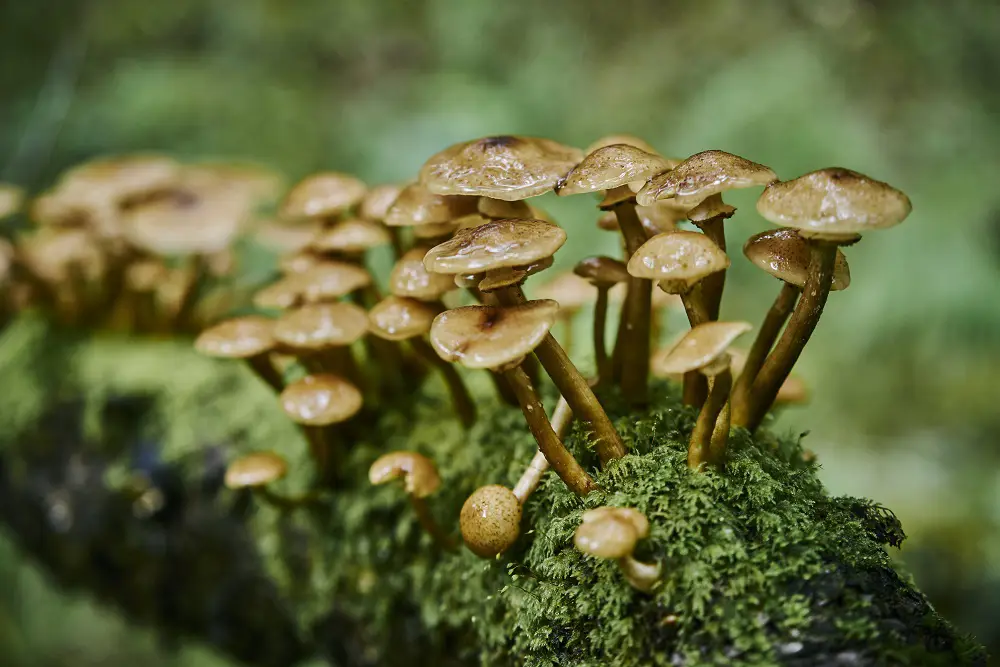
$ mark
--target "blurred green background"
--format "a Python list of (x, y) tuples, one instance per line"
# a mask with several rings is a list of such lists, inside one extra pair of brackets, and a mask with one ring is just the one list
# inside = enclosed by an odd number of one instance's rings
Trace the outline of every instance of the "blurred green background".
[[(910, 194), (915, 211), (901, 228), (868, 237), (850, 250), (852, 288), (831, 298), (823, 321), (798, 368), (815, 393), (812, 405), (782, 414), (780, 429), (810, 432), (804, 443), (818, 453), (830, 491), (868, 496), (894, 509), (910, 535), (899, 557), (946, 617), (1000, 651), (1000, 188), (1000, 3), (983, 1), (833, 0), (740, 1), (454, 0), (175, 0), (155, 3), (130, 0), (15, 0), (0, 5), (0, 178), (39, 190), (72, 164), (100, 154), (155, 149), (186, 157), (250, 158), (272, 165), (294, 178), (325, 167), (354, 172), (371, 182), (407, 180), (430, 153), (457, 141), (498, 133), (541, 135), (583, 147), (605, 133), (633, 132), (672, 157), (718, 147), (766, 163), (785, 179), (824, 166), (846, 166), (889, 182)], [(216, 665), (220, 660), (195, 647), (163, 652), (153, 637), (81, 601), (62, 598), (5, 543), (0, 548), (0, 661), (5, 665)], [(571, 233), (560, 264), (616, 248), (616, 237), (597, 231), (589, 199), (541, 200)], [(772, 279), (736, 260), (724, 309), (726, 316), (759, 322), (777, 287)], [(729, 226), (735, 244), (765, 226), (753, 211), (754, 192), (730, 198), (740, 210)]]

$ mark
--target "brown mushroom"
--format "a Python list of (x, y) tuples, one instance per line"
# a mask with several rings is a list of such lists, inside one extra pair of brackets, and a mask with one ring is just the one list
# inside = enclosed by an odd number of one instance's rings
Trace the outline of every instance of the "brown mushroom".
[(359, 412), (363, 403), (363, 395), (357, 387), (345, 379), (335, 375), (322, 373), (307, 375), (285, 387), (279, 398), (283, 410), (293, 421), (302, 426), (309, 443), (311, 455), (317, 466), (321, 479), (328, 481), (333, 479), (336, 472), (334, 468), (339, 461), (341, 452), (332, 427), (347, 421)]
[(660, 579), (661, 569), (660, 564), (651, 564), (636, 560), (632, 555), (638, 541), (649, 535), (649, 522), (642, 513), (632, 508), (612, 507), (600, 507), (584, 512), (574, 537), (574, 543), (577, 549), (585, 554), (604, 559), (610, 559), (616, 562), (628, 582), (635, 588), (646, 593), (651, 592)]
[(440, 547), (450, 550), (455, 548), (454, 542), (440, 526), (431, 513), (425, 499), (432, 494), (440, 487), (441, 481), (437, 468), (430, 459), (416, 452), (408, 451), (397, 451), (381, 455), (369, 468), (369, 482), (374, 485), (384, 484), (402, 478), (404, 482), (404, 488), (420, 524)]
[(460, 513), (460, 526), (463, 540), (470, 551), (483, 558), (495, 558), (509, 549), (519, 537), (522, 508), (518, 499), (510, 489), (501, 485), (489, 485), (478, 488), (464, 503)]
[(355, 218), (349, 218), (337, 222), (323, 230), (312, 240), (310, 247), (313, 251), (323, 254), (331, 254), (354, 258), (364, 254), (368, 250), (375, 247), (391, 243), (391, 237), (388, 231), (379, 223)]
[(248, 489), (265, 501), (279, 508), (288, 509), (294, 508), (318, 499), (317, 494), (307, 494), (296, 497), (283, 496), (273, 491), (270, 486), (287, 475), (288, 465), (284, 457), (274, 451), (259, 451), (244, 455), (232, 461), (225, 470), (224, 483), (227, 488), (235, 490)]
[(388, 227), (417, 227), (447, 224), (464, 216), (475, 212), (478, 201), (476, 197), (442, 195), (433, 193), (421, 184), (410, 184), (403, 189), (387, 211), (384, 221)]
[(383, 184), (371, 188), (363, 198), (358, 208), (358, 215), (363, 219), (378, 222), (384, 222), (389, 209), (399, 196), (403, 188), (399, 185), (391, 184)]
[(254, 232), (253, 240), (263, 247), (283, 255), (297, 254), (306, 249), (318, 235), (323, 227), (317, 222), (310, 222), (293, 225), (286, 224), (282, 222), (270, 220), (258, 223)]
[(308, 220), (312, 219), (333, 220), (360, 203), (366, 193), (366, 186), (362, 181), (350, 175), (336, 172), (322, 172), (307, 177), (294, 186), (286, 196), (281, 208), (281, 216), (290, 220)]
[(283, 390), (284, 384), (282, 376), (274, 367), (270, 359), (270, 353), (274, 350), (276, 342), (273, 336), (274, 321), (260, 316), (243, 316), (222, 322), (202, 332), (195, 341), (194, 346), (197, 351), (208, 356), (221, 358), (244, 359), (257, 375), (279, 393)]
[(0, 219), (10, 216), (20, 211), (24, 203), (24, 192), (22, 188), (8, 183), (0, 183)]
[(609, 257), (597, 256), (584, 259), (574, 267), (574, 274), (587, 280), (598, 291), (593, 322), (593, 339), (598, 386), (611, 378), (612, 371), (605, 343), (606, 327), (606, 318), (610, 288), (627, 281), (629, 277), (625, 264)]
[(423, 263), (424, 256), (429, 248), (425, 246), (417, 246), (403, 254), (393, 267), (389, 279), (389, 292), (395, 296), (418, 299), (422, 301), (435, 302), (440, 300), (444, 294), (456, 288), (452, 276), (428, 272)]
[(363, 379), (350, 350), (350, 345), (361, 339), (367, 331), (368, 319), (365, 310), (353, 304), (344, 302), (308, 304), (301, 308), (283, 313), (275, 323), (273, 333), (276, 340), (284, 346), (293, 350), (300, 355), (304, 365), (314, 371), (342, 373), (353, 382), (360, 384)]

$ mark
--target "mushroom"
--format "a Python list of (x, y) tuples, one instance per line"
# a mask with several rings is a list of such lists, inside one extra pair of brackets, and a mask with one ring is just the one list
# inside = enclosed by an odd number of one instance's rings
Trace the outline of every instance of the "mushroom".
[[(695, 470), (705, 462), (722, 466), (725, 460), (725, 440), (728, 435), (728, 424), (720, 424), (717, 429), (717, 423), (728, 401), (732, 382), (729, 356), (726, 351), (737, 338), (753, 327), (747, 322), (710, 321), (697, 325), (687, 332), (656, 364), (662, 373), (688, 373), (697, 371), (709, 378), (709, 393), (701, 409), (689, 442), (688, 465)], [(712, 433), (718, 430), (714, 439)]]
[(77, 325), (93, 316), (94, 293), (108, 274), (108, 258), (99, 239), (94, 232), (84, 229), (63, 229), (53, 228), (40, 230), (17, 240), (18, 252), (14, 257), (14, 267), (30, 282), (35, 297), (54, 308), (56, 313), (65, 323)]
[(364, 380), (349, 347), (367, 333), (368, 319), (365, 310), (354, 304), (343, 302), (307, 304), (301, 308), (283, 313), (274, 324), (273, 333), (275, 339), (284, 346), (293, 350), (300, 356), (304, 365), (314, 371), (342, 373), (358, 385)]
[(389, 281), (389, 290), (392, 295), (400, 297), (416, 299), (429, 302), (438, 302), (446, 293), (456, 288), (452, 276), (428, 272), (423, 263), (423, 259), (429, 247), (421, 245), (415, 247), (403, 254), (395, 264), (390, 274)]
[(196, 338), (194, 346), (197, 351), (208, 356), (224, 358), (244, 359), (258, 376), (278, 392), (282, 391), (284, 384), (283, 379), (271, 362), (270, 355), (276, 344), (273, 334), (274, 322), (267, 318), (259, 316), (243, 316), (224, 321), (204, 331)]
[(736, 423), (754, 431), (760, 423), (817, 325), (834, 280), (838, 246), (855, 243), (861, 234), (898, 225), (911, 212), (911, 203), (905, 194), (885, 183), (846, 169), (829, 168), (810, 173), (790, 181), (774, 183), (764, 191), (757, 203), (758, 212), (767, 220), (778, 225), (796, 228), (809, 244), (810, 254), (807, 278), (800, 297), (782, 335), (760, 369), (750, 392), (749, 407)]
[(483, 196), (479, 198), (477, 207), (478, 213), (486, 218), (492, 219), (535, 218), (534, 211), (531, 206), (523, 201), (508, 201)]
[(332, 254), (356, 260), (368, 250), (375, 247), (391, 243), (391, 236), (381, 224), (375, 222), (354, 218), (349, 218), (335, 223), (320, 232), (311, 242), (309, 247), (315, 252), (322, 254)]
[(308, 303), (320, 303), (332, 301), (350, 294), (354, 294), (372, 285), (372, 278), (369, 272), (356, 264), (328, 259), (319, 262), (299, 273), (291, 279), (293, 284), (297, 286), (303, 300)]
[[(358, 216), (363, 219), (384, 224), (388, 210), (398, 197), (403, 186), (392, 184), (384, 184), (376, 186), (369, 190), (358, 206)], [(399, 258), (403, 253), (403, 247), (397, 229), (386, 227), (387, 232), (390, 236), (395, 258)]]
[(366, 193), (367, 189), (364, 183), (351, 175), (335, 172), (322, 172), (307, 177), (294, 186), (286, 196), (281, 208), (281, 217), (291, 220), (315, 220), (332, 221), (361, 202)]
[(290, 509), (317, 500), (319, 496), (310, 493), (295, 497), (281, 495), (271, 490), (270, 485), (286, 476), (288, 467), (285, 458), (273, 451), (261, 451), (250, 453), (235, 459), (227, 466), (224, 477), (224, 483), (227, 488), (234, 490), (248, 489), (269, 503), (279, 508)]
[[(429, 250), (424, 259), (425, 268), (432, 272), (451, 274), (486, 272), (507, 267), (525, 266), (551, 257), (566, 240), (566, 233), (561, 228), (540, 220), (513, 219), (493, 221), (474, 228), (459, 230), (453, 238)], [(548, 331), (548, 326), (535, 351), (535, 355), (569, 403), (574, 413), (595, 435), (595, 446), (603, 464), (623, 456), (625, 449), (620, 437), (587, 382), (572, 363), (565, 351)], [(500, 303), (506, 306), (516, 306), (524, 303), (525, 298), (520, 286), (515, 284), (495, 291)]]
[(340, 454), (337, 443), (331, 439), (332, 433), (328, 427), (345, 422), (358, 413), (363, 403), (362, 393), (352, 384), (339, 376), (329, 374), (310, 374), (288, 385), (279, 396), (282, 409), (291, 419), (303, 427), (309, 443), (311, 454), (319, 470), (321, 478), (330, 479), (335, 472), (331, 465)]
[(574, 543), (577, 549), (583, 553), (599, 558), (615, 560), (626, 579), (635, 588), (646, 593), (650, 593), (661, 578), (661, 565), (642, 562), (634, 558), (633, 553), (638, 541), (649, 535), (649, 523), (646, 517), (636, 509), (621, 507), (600, 507), (583, 512), (580, 525), (575, 532)]
[(574, 267), (574, 274), (587, 280), (598, 291), (593, 322), (593, 339), (598, 385), (609, 380), (612, 374), (611, 360), (608, 356), (605, 342), (608, 299), (609, 290), (616, 285), (627, 281), (629, 277), (625, 264), (609, 257), (597, 256), (584, 259)]
[(416, 452), (408, 451), (398, 451), (381, 455), (369, 468), (369, 480), (371, 484), (378, 485), (402, 478), (407, 495), (421, 525), (439, 546), (452, 551), (455, 547), (453, 539), (445, 533), (432, 515), (425, 499), (440, 487), (441, 479), (434, 463), (428, 458)]
[(314, 221), (292, 225), (287, 224), (281, 221), (270, 220), (257, 223), (253, 237), (254, 241), (261, 246), (284, 256), (308, 256), (314, 261), (320, 261), (312, 253), (299, 254), (310, 246), (322, 229), (321, 223)]
[(389, 228), (402, 227), (413, 227), (415, 234), (419, 228), (422, 234), (433, 238), (449, 234), (454, 230), (453, 221), (476, 211), (477, 201), (476, 197), (442, 195), (433, 193), (420, 184), (410, 184), (404, 188), (387, 211), (384, 222)]
[(460, 514), (460, 527), (463, 540), (469, 550), (483, 558), (495, 558), (509, 549), (516, 541), (520, 535), (520, 522), (522, 514), (522, 506), (514, 492), (502, 485), (488, 485), (476, 489), (463, 504)]

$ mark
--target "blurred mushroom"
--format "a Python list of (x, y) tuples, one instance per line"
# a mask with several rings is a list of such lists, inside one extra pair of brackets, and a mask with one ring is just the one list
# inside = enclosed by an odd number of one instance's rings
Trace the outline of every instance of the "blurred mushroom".
[[(398, 197), (403, 186), (392, 184), (384, 184), (376, 186), (369, 190), (358, 207), (358, 216), (363, 219), (384, 224), (389, 209)], [(390, 236), (395, 258), (399, 258), (403, 253), (403, 247), (397, 228), (386, 227), (387, 232)]]
[(351, 175), (335, 172), (322, 172), (307, 177), (294, 186), (286, 196), (281, 208), (282, 217), (289, 220), (322, 220), (330, 223), (361, 202), (366, 193), (367, 189), (364, 183)]
[(433, 193), (420, 184), (410, 184), (404, 188), (387, 211), (384, 222), (389, 228), (404, 227), (412, 227), (415, 235), (427, 238), (436, 238), (449, 235), (455, 230), (456, 226), (453, 221), (476, 211), (477, 201), (475, 197), (441, 195)]
[(254, 241), (261, 246), (282, 255), (290, 255), (305, 250), (319, 234), (322, 228), (321, 224), (314, 221), (293, 225), (286, 224), (276, 221), (265, 221), (257, 224), (253, 237)]
[(537, 287), (534, 291), (535, 298), (556, 300), (560, 307), (558, 319), (562, 323), (563, 337), (561, 343), (568, 354), (573, 352), (573, 319), (583, 308), (592, 303), (600, 296), (599, 292), (595, 292), (594, 286), (573, 272), (565, 272), (558, 275), (551, 280)]
[(298, 274), (292, 279), (295, 284), (299, 286), (303, 300), (308, 303), (321, 303), (331, 301), (348, 295), (357, 293), (372, 284), (372, 277), (366, 269), (355, 264), (330, 259), (319, 262)]
[(605, 343), (606, 327), (606, 318), (608, 303), (608, 292), (615, 285), (625, 282), (629, 277), (625, 264), (609, 257), (597, 256), (584, 259), (574, 267), (574, 274), (587, 280), (598, 291), (593, 322), (593, 340), (598, 386), (610, 379), (612, 371)]
[(323, 254), (331, 254), (351, 259), (359, 258), (368, 250), (375, 247), (391, 243), (391, 236), (382, 225), (374, 222), (353, 218), (349, 218), (337, 222), (323, 230), (312, 240), (310, 247), (313, 251)]
[(598, 139), (585, 149), (586, 154), (590, 154), (602, 148), (613, 145), (622, 144), (634, 147), (651, 154), (658, 155), (659, 153), (652, 145), (640, 138), (633, 135), (623, 133), (617, 134), (607, 135)]
[(435, 465), (430, 459), (416, 452), (406, 451), (397, 451), (382, 455), (369, 468), (369, 480), (371, 484), (378, 485), (402, 478), (407, 495), (421, 525), (438, 545), (444, 549), (451, 550), (455, 548), (454, 540), (444, 531), (433, 517), (425, 499), (440, 487), (441, 480)]
[(612, 507), (601, 507), (583, 512), (580, 526), (576, 530), (574, 541), (576, 548), (583, 553), (599, 558), (615, 560), (626, 579), (635, 588), (646, 593), (651, 592), (660, 579), (661, 569), (660, 564), (651, 564), (636, 560), (632, 555), (638, 541), (649, 535), (649, 522), (642, 513), (632, 508)]
[(314, 493), (295, 497), (284, 496), (274, 492), (269, 486), (285, 477), (288, 469), (287, 462), (281, 455), (271, 451), (251, 452), (234, 460), (225, 469), (224, 483), (227, 488), (235, 490), (248, 489), (268, 503), (283, 509), (291, 509), (318, 499)]
[(244, 359), (258, 376), (278, 392), (282, 392), (284, 385), (283, 379), (271, 362), (270, 355), (276, 344), (273, 334), (274, 321), (260, 316), (245, 316), (227, 320), (204, 331), (196, 338), (194, 346), (197, 351), (208, 356), (221, 358)]
[(317, 372), (331, 372), (346, 375), (353, 383), (363, 384), (363, 377), (350, 350), (351, 345), (362, 338), (367, 331), (368, 319), (365, 310), (353, 304), (344, 302), (309, 304), (298, 309), (284, 312), (275, 323), (273, 329), (273, 337), (285, 347), (293, 350), (307, 368)]
[(86, 229), (42, 229), (18, 239), (18, 251), (14, 257), (14, 266), (30, 283), (35, 293), (34, 298), (55, 309), (56, 314), (64, 323), (78, 325), (100, 313), (94, 312), (98, 295), (108, 270), (108, 259), (96, 234)]
[(0, 182), (0, 219), (16, 214), (21, 210), (25, 200), (24, 190), (18, 186), (12, 184)]

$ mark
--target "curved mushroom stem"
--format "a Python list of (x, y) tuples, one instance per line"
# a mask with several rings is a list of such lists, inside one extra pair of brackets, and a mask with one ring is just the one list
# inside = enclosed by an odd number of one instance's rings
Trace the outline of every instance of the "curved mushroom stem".
[(596, 386), (600, 386), (611, 379), (612, 370), (610, 364), (611, 360), (608, 356), (605, 342), (609, 287), (603, 284), (597, 286), (598, 292), (593, 321), (593, 338), (597, 377)]
[(279, 509), (285, 510), (289, 510), (318, 503), (321, 499), (321, 495), (315, 492), (311, 492), (295, 496), (287, 496), (276, 493), (265, 486), (256, 488), (252, 491), (265, 502)]
[(728, 400), (732, 382), (732, 375), (727, 364), (725, 368), (711, 379), (708, 396), (702, 407), (689, 441), (688, 464), (692, 469), (697, 469), (704, 463), (715, 463), (712, 456), (711, 445), (711, 440), (718, 417), (723, 410)]
[(728, 400), (724, 406), (715, 423), (711, 437), (709, 451), (710, 459), (720, 468), (725, 466), (727, 455), (727, 447), (729, 434), (731, 427), (731, 404)]
[(815, 328), (820, 318), (832, 285), (833, 273), (838, 243), (832, 241), (811, 239), (809, 243), (811, 252), (807, 279), (798, 302), (781, 337), (771, 353), (767, 357), (750, 391), (749, 408), (745, 414), (740, 414), (733, 422), (754, 432), (772, 405), (782, 384), (788, 376)]
[(659, 563), (649, 564), (636, 559), (631, 555), (627, 555), (616, 560), (618, 565), (629, 584), (642, 592), (649, 593), (660, 579), (661, 573), (661, 568)]
[(519, 365), (503, 372), (518, 398), (526, 421), (538, 445), (540, 451), (546, 458), (553, 469), (572, 491), (582, 497), (597, 488), (593, 480), (576, 460), (553, 429), (538, 395), (524, 370)]
[[(725, 283), (727, 271), (723, 270), (705, 277), (702, 282), (702, 298), (708, 321), (718, 320)], [(726, 251), (725, 222), (726, 216), (719, 215), (694, 224), (724, 252)]]
[(799, 288), (789, 283), (783, 283), (782, 288), (769, 310), (748, 353), (743, 369), (735, 382), (732, 394), (732, 400), (734, 420), (739, 423), (745, 420), (749, 405), (751, 387), (794, 307), (799, 295)]
[(254, 372), (259, 377), (277, 392), (280, 393), (284, 388), (284, 381), (282, 376), (274, 366), (271, 361), (269, 353), (264, 353), (247, 358), (247, 363)]
[(453, 365), (440, 357), (422, 337), (410, 338), (410, 344), (414, 351), (430, 366), (439, 371), (448, 388), (453, 404), (461, 422), (465, 428), (469, 428), (475, 423), (477, 414), (475, 403), (472, 398), (461, 376)]
[[(698, 371), (692, 371), (684, 374), (683, 387), (683, 404), (699, 408), (704, 404), (708, 394), (708, 382), (706, 376)], [(680, 295), (691, 327), (693, 328), (709, 320), (701, 298), (699, 286), (696, 286)]]
[(443, 549), (451, 551), (457, 549), (457, 544), (455, 540), (445, 532), (433, 517), (427, 504), (425, 499), (409, 494), (411, 504), (423, 529), (429, 534), (437, 545)]
[[(540, 450), (535, 455), (527, 468), (520, 478), (512, 491), (522, 505), (537, 488), (544, 474), (550, 467), (549, 461)], [(550, 420), (551, 425), (553, 430), (560, 439), (564, 436), (565, 431), (572, 420), (572, 413), (564, 397), (561, 396)]]
[[(630, 276), (628, 283), (628, 295), (621, 315), (625, 321), (623, 335), (621, 387), (626, 400), (633, 405), (645, 404), (648, 399), (648, 382), (650, 355), (650, 336), (652, 281)], [(626, 245), (626, 254), (630, 258), (648, 238), (636, 212), (634, 200), (626, 200), (615, 206), (614, 210)]]

